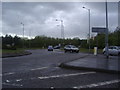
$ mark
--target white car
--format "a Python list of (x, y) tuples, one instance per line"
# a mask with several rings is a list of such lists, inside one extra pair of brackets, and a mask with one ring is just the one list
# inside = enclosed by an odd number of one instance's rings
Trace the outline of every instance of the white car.
[(79, 52), (79, 48), (75, 47), (77, 46), (71, 45), (66, 45), (64, 48), (65, 53), (68, 52), (74, 52), (78, 53)]
[[(118, 46), (109, 46), (108, 51), (109, 55), (119, 55), (120, 57), (120, 47)], [(106, 54), (106, 49), (104, 47), (103, 52), (103, 54)]]

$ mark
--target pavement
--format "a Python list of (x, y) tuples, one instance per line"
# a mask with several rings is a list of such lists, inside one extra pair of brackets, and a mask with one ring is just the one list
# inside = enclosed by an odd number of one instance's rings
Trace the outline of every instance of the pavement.
[(119, 67), (120, 63), (120, 57), (118, 56), (109, 56), (108, 60), (106, 57), (107, 56), (102, 55), (98, 55), (96, 56), (92, 54), (87, 55), (86, 57), (78, 59), (73, 61), (65, 62), (60, 64), (60, 67), (72, 69), (73, 69), (88, 70), (101, 72), (112, 73), (118, 73), (116, 74), (120, 73), (120, 65)]

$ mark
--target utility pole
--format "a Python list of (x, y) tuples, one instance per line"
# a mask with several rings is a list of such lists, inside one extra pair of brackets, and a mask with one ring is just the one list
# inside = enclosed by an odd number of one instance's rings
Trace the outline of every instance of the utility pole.
[(65, 39), (64, 38), (64, 29), (63, 20), (60, 20), (56, 19), (56, 21), (60, 21), (61, 23), (61, 38)]
[(31, 38), (31, 31), (29, 29), (29, 49), (31, 46), (31, 40), (30, 42)]
[(21, 22), (21, 23), (23, 27), (23, 50), (24, 48), (24, 23)]
[(106, 8), (106, 27), (105, 38), (105, 42), (106, 46), (105, 44), (106, 48), (105, 47), (106, 50), (106, 58), (108, 59), (109, 58), (109, 54), (108, 47), (109, 46), (108, 43), (108, 17), (107, 4), (107, 0), (105, 4)]
[(88, 38), (89, 50), (89, 54), (90, 52), (90, 9), (89, 9), (85, 7), (82, 7), (87, 10), (88, 10), (89, 20), (89, 31)]

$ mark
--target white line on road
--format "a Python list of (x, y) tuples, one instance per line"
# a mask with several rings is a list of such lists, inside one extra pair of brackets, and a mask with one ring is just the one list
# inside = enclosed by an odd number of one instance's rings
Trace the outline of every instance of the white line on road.
[(38, 70), (40, 70), (48, 68), (49, 67), (43, 67), (39, 68), (31, 69), (31, 71)]
[(3, 75), (1, 74), (0, 74), (1, 77)]
[(99, 86), (107, 85), (120, 82), (120, 80), (110, 80), (112, 81), (107, 81), (96, 83), (87, 85), (79, 86), (75, 87), (77, 86), (73, 87), (73, 88), (77, 89), (84, 88), (93, 88)]
[(15, 81), (19, 82), (23, 80), (22, 79), (18, 79)]
[(7, 83), (3, 83), (1, 84), (5, 85), (16, 86), (21, 87), (24, 86), (19, 84), (15, 84), (13, 83), (14, 84)]
[(64, 53), (61, 51), (54, 51), (52, 52), (59, 53)]
[(60, 75), (50, 76), (38, 77), (40, 79), (44, 79), (55, 78), (64, 77), (73, 76), (82, 75), (89, 74), (93, 74), (97, 72), (82, 72), (84, 73), (80, 73), (68, 74), (64, 74)]
[(7, 83), (11, 81), (10, 80), (6, 80)]
[[(49, 68), (51, 67), (40, 67), (42, 68), (38, 68), (30, 69), (30, 71), (40, 70)], [(16, 74), (15, 72), (10, 72), (8, 73), (0, 74), (0, 76), (4, 76)], [(56, 68), (60, 68), (58, 67), (53, 67)]]
[[(49, 67), (41, 67), (42, 68), (29, 69), (32, 71), (36, 70), (40, 70), (48, 68)], [(8, 73), (4, 73), (3, 76), (15, 74), (15, 72), (10, 72)], [(0, 74), (1, 77), (3, 75), (1, 74)]]
[(10, 75), (14, 74), (14, 72), (10, 72), (8, 73), (4, 73), (3, 76)]

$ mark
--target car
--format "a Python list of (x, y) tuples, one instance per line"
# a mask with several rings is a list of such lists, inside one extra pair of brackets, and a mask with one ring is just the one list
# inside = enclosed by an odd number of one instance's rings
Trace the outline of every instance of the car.
[[(120, 46), (109, 46), (108, 49), (108, 54), (111, 55), (116, 55), (120, 56)], [(103, 49), (103, 54), (106, 54), (106, 48)]]
[(65, 53), (68, 52), (74, 52), (78, 53), (79, 52), (79, 48), (75, 47), (77, 46), (71, 45), (66, 45), (64, 48)]
[(60, 46), (54, 46), (54, 49), (60, 49)]
[(53, 51), (53, 46), (49, 45), (51, 46), (48, 46), (48, 51)]

